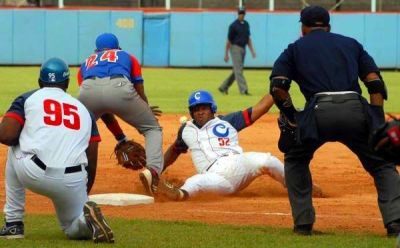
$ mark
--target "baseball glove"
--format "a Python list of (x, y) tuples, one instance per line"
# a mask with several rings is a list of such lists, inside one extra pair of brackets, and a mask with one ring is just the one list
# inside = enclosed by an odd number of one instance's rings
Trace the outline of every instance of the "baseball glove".
[(128, 140), (130, 141), (125, 141), (120, 143), (115, 146), (114, 152), (118, 161), (118, 165), (119, 164), (128, 169), (138, 170), (144, 168), (146, 165), (146, 156), (144, 147), (140, 144), (132, 140)]
[(280, 151), (284, 153), (288, 152), (291, 148), (293, 146), (296, 144), (296, 126), (290, 123), (286, 116), (281, 112), (277, 120), (280, 131), (280, 136), (278, 142), (278, 147)]
[(400, 161), (400, 120), (394, 119), (383, 124), (376, 130), (373, 133), (370, 140), (370, 145), (374, 151), (375, 151), (382, 157), (389, 161), (394, 162), (399, 165)]

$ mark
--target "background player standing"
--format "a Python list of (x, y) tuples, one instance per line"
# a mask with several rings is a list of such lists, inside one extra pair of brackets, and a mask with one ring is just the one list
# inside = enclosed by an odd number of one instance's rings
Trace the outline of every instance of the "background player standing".
[(256, 54), (254, 49), (250, 35), (250, 27), (248, 22), (244, 18), (246, 13), (244, 8), (239, 8), (238, 13), (238, 18), (229, 26), (228, 37), (225, 48), (225, 52), (224, 61), (227, 62), (229, 61), (229, 50), (232, 58), (233, 68), (231, 73), (222, 84), (218, 88), (219, 91), (224, 94), (228, 94), (228, 90), (235, 80), (235, 78), (237, 82), (239, 87), (240, 94), (245, 95), (249, 95), (247, 83), (244, 77), (243, 72), (244, 63), (246, 52), (246, 46), (247, 44), (252, 54), (252, 57), (255, 58)]
[(116, 138), (122, 141), (126, 139), (121, 129), (112, 114), (116, 115), (137, 129), (145, 138), (145, 144), (147, 168), (140, 173), (140, 178), (147, 192), (151, 195), (155, 192), (157, 188), (159, 175), (163, 169), (162, 142), (162, 129), (159, 124), (148, 103), (144, 90), (143, 79), (141, 73), (141, 67), (136, 58), (120, 48), (118, 40), (116, 36), (110, 33), (105, 33), (98, 36), (96, 40), (96, 52), (89, 56), (81, 66), (78, 75), (78, 80), (81, 84), (80, 88), (79, 99), (87, 108), (95, 114), (96, 119), (101, 117)]
[[(293, 126), (297, 126), (297, 136), (299, 140), (285, 154), (285, 178), (294, 221), (294, 233), (311, 236), (315, 219), (315, 211), (312, 204), (312, 181), (309, 165), (315, 151), (326, 142), (338, 141), (345, 145), (358, 156), (365, 170), (373, 177), (378, 196), (378, 204), (388, 236), (396, 236), (400, 231), (400, 179), (394, 164), (384, 160), (371, 150), (368, 146), (369, 131), (384, 122), (383, 102), (387, 97), (386, 89), (378, 69), (373, 59), (356, 40), (330, 32), (330, 17), (328, 11), (318, 6), (310, 6), (301, 11), (302, 32), (304, 36), (288, 46), (276, 61), (271, 74), (270, 91), (278, 108), (283, 112)], [(297, 112), (293, 105), (288, 91), (292, 80), (295, 80), (307, 101), (303, 112)], [(362, 80), (367, 88), (370, 95), (370, 104), (362, 97), (358, 77)]]
[(89, 192), (94, 182), (97, 164), (97, 151), (100, 138), (95, 121), (85, 107), (77, 100), (65, 92), (69, 83), (69, 70), (65, 62), (57, 58), (52, 58), (43, 63), (40, 70), (39, 85), (41, 89), (30, 91), (16, 98), (5, 115), (0, 125), (0, 142), (9, 146), (6, 168), (6, 201), (4, 209), (6, 224), (0, 232), (0, 237), (7, 238), (24, 238), (24, 228), (23, 219), (25, 203), (25, 188), (28, 188), (34, 192), (49, 197), (53, 202), (62, 229), (70, 239), (77, 239), (92, 238), (94, 242), (114, 242), (113, 233), (105, 221), (99, 207), (93, 202), (88, 202), (87, 192)]
[(178, 158), (180, 154), (185, 153), (190, 149), (193, 162), (198, 174), (193, 176), (186, 180), (184, 185), (179, 189), (167, 182), (161, 182), (159, 188), (160, 192), (173, 200), (184, 200), (197, 194), (203, 192), (208, 192), (226, 195), (238, 192), (248, 186), (254, 179), (263, 174), (267, 174), (279, 182), (284, 186), (284, 170), (282, 162), (274, 156), (269, 153), (253, 152), (243, 152), (243, 150), (239, 145), (238, 132), (249, 126), (257, 120), (268, 111), (273, 104), (273, 100), (271, 95), (264, 96), (256, 105), (245, 110), (232, 113), (225, 116), (214, 116), (217, 110), (217, 106), (212, 96), (209, 92), (202, 90), (192, 92), (189, 97), (188, 102), (190, 114), (193, 119), (184, 124), (180, 127), (176, 141), (169, 147), (164, 156), (165, 167), (169, 166)]

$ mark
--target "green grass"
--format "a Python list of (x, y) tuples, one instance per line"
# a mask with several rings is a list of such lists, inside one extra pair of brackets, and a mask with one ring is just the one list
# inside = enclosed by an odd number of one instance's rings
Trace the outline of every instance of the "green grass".
[[(245, 75), (249, 85), (249, 90), (252, 96), (240, 96), (236, 82), (231, 88), (228, 96), (223, 96), (217, 91), (217, 87), (228, 75), (231, 70), (225, 69), (209, 69), (143, 68), (143, 74), (145, 81), (145, 89), (151, 105), (159, 105), (165, 113), (185, 113), (187, 110), (187, 97), (193, 90), (200, 89), (205, 89), (211, 91), (215, 96), (218, 106), (218, 111), (224, 113), (234, 111), (245, 108), (254, 104), (268, 91), (269, 83), (268, 77), (271, 71), (260, 69), (245, 69)], [(24, 92), (37, 87), (38, 67), (0, 67), (0, 82), (1, 86), (0, 99), (0, 114), (3, 114), (8, 108), (10, 103), (15, 97)], [(386, 71), (382, 73), (385, 79), (389, 93), (389, 101), (386, 102), (385, 109), (388, 112), (400, 113), (400, 101), (398, 96), (400, 95), (400, 72)], [(290, 91), (297, 108), (302, 108), (304, 104), (304, 98), (300, 93), (296, 84), (294, 82)], [(69, 91), (75, 97), (78, 93), (78, 89), (75, 77), (77, 68), (71, 68), (72, 79)], [(277, 109), (274, 107), (271, 111), (276, 113)], [(363, 89), (364, 95), (367, 95), (365, 89)]]
[[(346, 247), (394, 247), (396, 240), (376, 235), (338, 232), (327, 232), (321, 235), (317, 235), (310, 237), (304, 237), (293, 235), (291, 230), (280, 228), (245, 226), (211, 225), (194, 222), (178, 222), (158, 221), (130, 220), (118, 218), (108, 218), (109, 222), (115, 233), (115, 244), (111, 247), (131, 247), (152, 248), (161, 247), (165, 248), (194, 247), (200, 248), (205, 247), (215, 248), (252, 247), (333, 247), (337, 248)], [(68, 241), (60, 229), (54, 216), (40, 215), (29, 215), (26, 220), (25, 225), (25, 240), (0, 240), (0, 247), (110, 247), (109, 245), (96, 245), (89, 241)]]

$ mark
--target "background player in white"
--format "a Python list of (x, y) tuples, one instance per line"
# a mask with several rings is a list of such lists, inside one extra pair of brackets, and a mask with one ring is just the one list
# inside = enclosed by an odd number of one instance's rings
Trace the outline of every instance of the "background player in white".
[[(189, 97), (188, 102), (190, 114), (193, 119), (180, 127), (176, 141), (169, 147), (164, 156), (165, 168), (173, 163), (181, 153), (185, 153), (190, 149), (193, 162), (198, 174), (195, 175), (186, 180), (183, 186), (180, 189), (165, 181), (159, 184), (159, 189), (160, 193), (165, 195), (172, 200), (184, 200), (201, 192), (210, 192), (225, 195), (231, 194), (239, 191), (245, 188), (257, 177), (263, 174), (267, 174), (285, 186), (283, 163), (278, 159), (269, 153), (255, 152), (243, 152), (243, 150), (239, 145), (238, 132), (252, 124), (270, 109), (273, 104), (273, 100), (270, 95), (266, 95), (255, 105), (245, 110), (232, 113), (225, 116), (214, 116), (217, 110), (217, 106), (212, 96), (209, 92), (203, 90), (199, 90), (192, 93)], [(315, 185), (314, 190), (321, 194), (321, 190)]]
[(62, 59), (52, 58), (43, 63), (40, 70), (39, 83), (40, 88), (23, 94), (16, 98), (5, 115), (0, 125), (0, 142), (9, 146), (6, 168), (6, 202), (4, 207), (5, 225), (0, 232), (0, 237), (7, 238), (24, 238), (24, 228), (23, 219), (25, 207), (25, 188), (50, 198), (54, 204), (60, 225), (65, 234), (71, 239), (91, 239), (95, 242), (105, 242), (110, 243), (114, 241), (113, 232), (105, 221), (99, 207), (93, 202), (88, 201), (87, 191), (89, 192), (94, 182), (97, 163), (97, 152), (100, 139), (95, 121), (83, 104), (65, 92), (69, 83), (69, 68)]

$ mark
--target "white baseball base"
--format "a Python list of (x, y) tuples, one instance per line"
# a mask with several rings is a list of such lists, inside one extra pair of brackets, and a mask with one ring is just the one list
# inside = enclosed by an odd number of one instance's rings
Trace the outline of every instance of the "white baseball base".
[(89, 200), (101, 205), (125, 206), (132, 205), (146, 204), (150, 204), (154, 203), (154, 198), (149, 196), (136, 194), (120, 193), (109, 193), (107, 194), (99, 194), (89, 195)]

